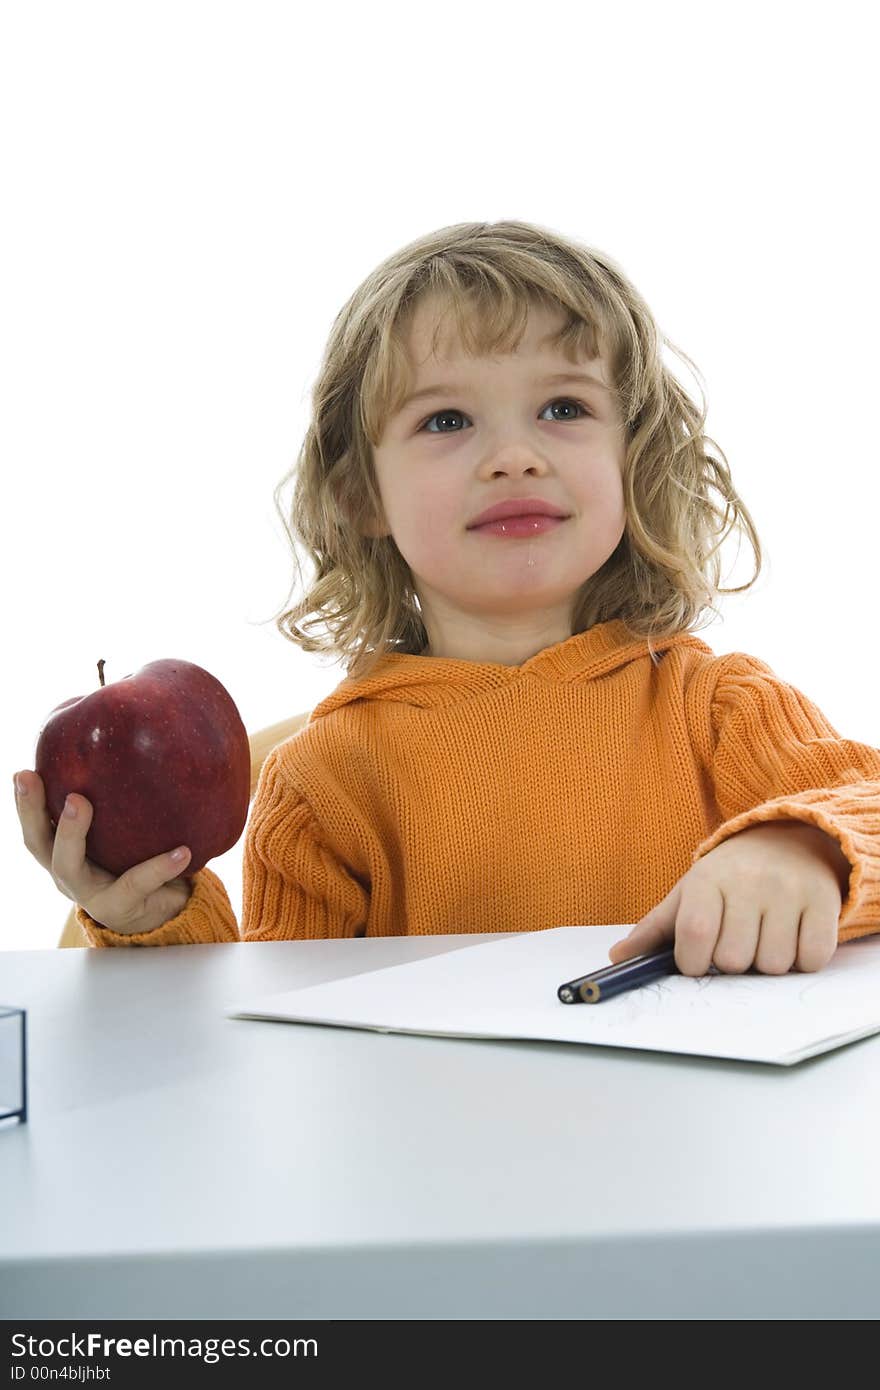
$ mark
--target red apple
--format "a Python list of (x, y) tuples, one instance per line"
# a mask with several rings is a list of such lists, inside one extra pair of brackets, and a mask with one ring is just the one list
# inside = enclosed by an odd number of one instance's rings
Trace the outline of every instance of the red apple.
[(248, 736), (237, 708), (224, 686), (206, 670), (181, 659), (156, 660), (105, 686), (102, 661), (97, 662), (101, 686), (89, 695), (71, 698), (53, 709), (38, 734), (34, 767), (44, 782), (48, 814), (56, 826), (68, 792), (79, 793), (93, 805), (93, 817), (86, 839), (86, 858), (117, 876), (133, 866), (180, 845), (188, 846), (192, 855), (179, 876), (189, 877), (237, 843), (246, 822), (250, 793), (250, 754)]

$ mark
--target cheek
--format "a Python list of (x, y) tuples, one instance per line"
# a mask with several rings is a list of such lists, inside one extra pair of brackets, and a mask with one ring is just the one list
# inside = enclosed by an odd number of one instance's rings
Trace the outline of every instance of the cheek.
[(617, 468), (605, 470), (595, 475), (585, 489), (584, 496), (585, 507), (598, 515), (602, 515), (616, 523), (619, 519), (621, 526), (625, 520), (625, 507), (622, 476)]
[(410, 531), (410, 541), (413, 552), (425, 572), (442, 569), (448, 565), (451, 556), (455, 554), (455, 546), (451, 543), (453, 536), (453, 528), (451, 520), (440, 515), (436, 509), (426, 507), (415, 522)]
[(400, 510), (400, 520), (409, 535), (422, 544), (436, 543), (444, 534), (447, 538), (457, 529), (463, 529), (467, 519), (464, 513), (465, 503), (459, 491), (447, 480), (438, 479), (416, 489), (405, 500)]
[(405, 497), (398, 497), (389, 517), (389, 521), (398, 549), (411, 566), (423, 573), (447, 563), (450, 552), (454, 548), (450, 543), (458, 532), (462, 532), (466, 521), (462, 513), (461, 500), (451, 495), (448, 489), (436, 487), (422, 488)]

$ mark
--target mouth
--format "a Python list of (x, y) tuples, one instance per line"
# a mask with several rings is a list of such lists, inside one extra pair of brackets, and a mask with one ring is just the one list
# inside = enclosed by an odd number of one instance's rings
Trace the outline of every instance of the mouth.
[(544, 514), (524, 514), (491, 521), (469, 529), (475, 534), (490, 535), (512, 538), (529, 538), (544, 534), (561, 526), (569, 518), (552, 516)]
[(485, 510), (470, 523), (467, 529), (482, 528), (491, 523), (514, 518), (546, 516), (552, 518), (567, 519), (569, 514), (565, 513), (560, 506), (543, 497), (512, 497), (501, 500)]

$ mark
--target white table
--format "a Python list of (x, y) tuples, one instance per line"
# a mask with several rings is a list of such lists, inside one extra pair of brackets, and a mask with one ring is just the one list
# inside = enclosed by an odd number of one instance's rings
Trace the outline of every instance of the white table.
[(0, 953), (0, 1003), (28, 1008), (29, 1123), (0, 1126), (0, 1318), (572, 1319), (875, 1318), (880, 1314), (880, 1035), (787, 1068), (581, 1045), (434, 1038), (225, 1018), (226, 1003), (456, 948), (462, 937)]

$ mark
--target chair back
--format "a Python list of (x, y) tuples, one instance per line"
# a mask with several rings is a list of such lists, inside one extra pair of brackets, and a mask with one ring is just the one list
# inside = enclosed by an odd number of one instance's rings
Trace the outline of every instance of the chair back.
[[(250, 799), (254, 795), (264, 761), (272, 749), (294, 734), (308, 722), (310, 710), (257, 731), (249, 736), (251, 762)], [(76, 918), (76, 906), (70, 909), (58, 943), (60, 948), (88, 946), (88, 942)]]

